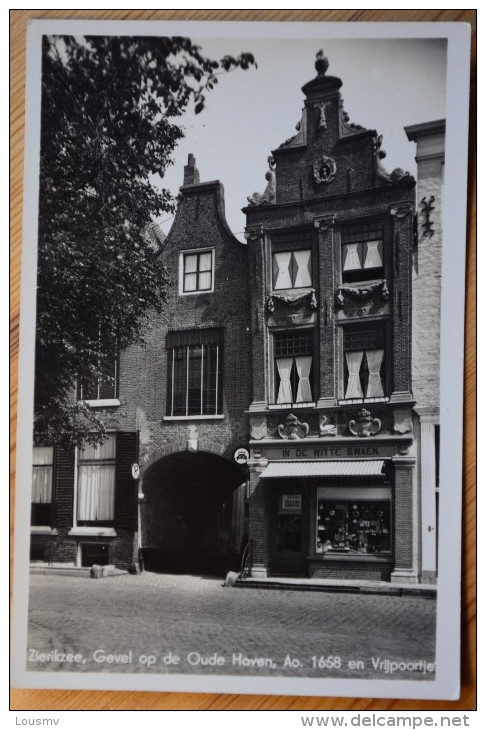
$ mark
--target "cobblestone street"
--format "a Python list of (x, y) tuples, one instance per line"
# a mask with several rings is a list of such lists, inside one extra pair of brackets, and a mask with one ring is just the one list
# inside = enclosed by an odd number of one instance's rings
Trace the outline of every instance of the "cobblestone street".
[[(435, 600), (416, 596), (365, 595), (279, 590), (224, 588), (220, 579), (194, 576), (158, 575), (147, 572), (139, 576), (126, 575), (98, 580), (83, 577), (31, 575), (28, 670), (40, 670), (183, 673), (275, 676), (434, 679), (433, 663), (435, 659)], [(395, 669), (386, 660), (403, 664)]]

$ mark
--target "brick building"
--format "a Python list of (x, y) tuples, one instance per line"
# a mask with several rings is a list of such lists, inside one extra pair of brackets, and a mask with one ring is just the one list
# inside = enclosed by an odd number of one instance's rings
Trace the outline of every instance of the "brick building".
[[(235, 449), (248, 441), (246, 411), (251, 397), (250, 368), (250, 311), (246, 247), (233, 236), (225, 221), (223, 187), (218, 181), (201, 183), (194, 159), (190, 155), (175, 221), (161, 251), (171, 282), (163, 315), (151, 314), (143, 347), (136, 345), (121, 353), (114, 364), (115, 382), (100, 382), (77, 394), (93, 407), (105, 410), (111, 438), (101, 446), (67, 453), (57, 447), (35, 448), (31, 559), (84, 565), (112, 563), (125, 568), (137, 562), (140, 547), (149, 569), (224, 571), (237, 560), (245, 537), (246, 474), (233, 458)], [(132, 475), (132, 463), (139, 466), (141, 479)]]
[[(316, 63), (317, 76), (303, 87), (304, 107), (298, 133), (271, 153), (265, 192), (248, 198), (245, 246), (235, 239), (225, 221), (222, 185), (218, 182), (200, 183), (194, 160), (190, 155), (175, 221), (161, 251), (172, 281), (163, 315), (152, 315), (144, 347), (136, 346), (120, 354), (114, 390), (80, 395), (93, 405), (124, 411), (123, 422), (112, 422), (113, 436), (104, 446), (69, 455), (55, 448), (38, 450), (33, 487), (42, 511), (51, 495), (50, 523), (38, 516), (33, 538), (33, 557), (85, 565), (105, 561), (126, 567), (136, 561), (141, 547), (147, 569), (220, 571), (236, 566), (244, 544), (252, 542), (252, 575), (295, 575), (417, 582), (421, 569), (420, 498), (413, 427), (412, 362), (412, 307), (415, 180), (401, 169), (385, 170), (381, 135), (351, 122), (343, 108), (340, 79), (327, 74), (327, 60), (320, 53)], [(234, 460), (238, 448), (249, 451), (247, 464)], [(140, 477), (132, 475), (132, 464), (140, 465)]]
[(437, 582), (437, 555), (439, 487), (440, 401), (440, 314), (442, 251), (442, 195), (445, 147), (445, 119), (411, 126), (404, 128), (409, 140), (416, 142), (418, 220), (417, 225), (417, 238), (412, 276), (413, 305), (412, 320), (412, 384), (415, 403), (414, 408), (415, 429), (418, 443), (418, 467), (416, 474), (421, 501), (421, 582)]
[(253, 540), (253, 570), (254, 575), (283, 574), (416, 582), (418, 577), (418, 496), (413, 477), (415, 462), (412, 429), (411, 356), (411, 314), (413, 229), (415, 180), (398, 168), (389, 175), (383, 164), (382, 138), (376, 132), (351, 123), (343, 107), (338, 78), (327, 75), (327, 60), (320, 53), (316, 64), (317, 76), (303, 87), (305, 102), (298, 133), (274, 151), (266, 194), (250, 198), (246, 213), (252, 301), (253, 363), (253, 394), (250, 406), (250, 535)]

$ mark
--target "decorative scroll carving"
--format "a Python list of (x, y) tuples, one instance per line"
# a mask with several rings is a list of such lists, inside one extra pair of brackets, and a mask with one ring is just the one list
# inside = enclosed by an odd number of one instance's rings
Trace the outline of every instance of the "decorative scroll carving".
[(331, 422), (329, 418), (325, 415), (321, 414), (319, 417), (319, 435), (323, 437), (324, 436), (337, 436), (337, 429), (336, 425)]
[(333, 158), (323, 155), (314, 162), (313, 171), (314, 180), (319, 184), (325, 183), (328, 184), (332, 182), (336, 174), (337, 168), (335, 160)]
[(361, 437), (369, 437), (378, 433), (381, 428), (381, 420), (377, 418), (372, 418), (370, 412), (364, 408), (359, 411), (355, 420), (350, 420), (348, 424), (348, 428), (353, 435)]
[(265, 416), (251, 416), (250, 419), (250, 428), (251, 438), (255, 440), (260, 440), (266, 438), (267, 434), (267, 422)]
[(343, 109), (343, 101), (340, 97), (339, 104), (339, 113), (341, 128), (341, 134), (344, 136), (365, 130), (365, 128), (361, 125), (352, 123), (347, 112)]
[(412, 206), (410, 202), (405, 202), (391, 208), (390, 211), (390, 215), (397, 218), (402, 219), (408, 216), (412, 211)]
[(268, 182), (267, 186), (262, 195), (256, 192), (252, 195), (247, 197), (249, 204), (255, 206), (264, 203), (275, 203), (276, 199), (276, 165), (273, 156), (269, 156), (267, 160), (268, 161), (269, 169), (265, 175), (265, 178)]
[(263, 232), (263, 227), (261, 224), (259, 225), (248, 227), (245, 231), (244, 235), (245, 239), (253, 242), (263, 237), (264, 233)]
[(376, 182), (378, 185), (383, 184), (388, 184), (408, 179), (412, 179), (412, 175), (400, 168), (396, 168), (389, 174), (382, 161), (386, 156), (386, 151), (381, 148), (384, 136), (380, 135), (373, 139), (375, 158), (375, 170)]
[(336, 298), (337, 306), (341, 308), (345, 306), (346, 298), (349, 297), (360, 300), (367, 299), (375, 295), (377, 295), (385, 301), (389, 299), (390, 294), (386, 280), (382, 280), (365, 286), (348, 286), (342, 285), (338, 287)]
[(289, 414), (286, 419), (284, 424), (278, 425), (278, 433), (282, 439), (295, 440), (304, 438), (308, 435), (309, 429), (308, 423), (300, 422), (294, 414)]
[(317, 301), (314, 288), (309, 291), (304, 293), (296, 294), (289, 293), (287, 294), (282, 294), (274, 293), (268, 298), (266, 306), (268, 312), (272, 314), (275, 310), (275, 302), (280, 302), (289, 307), (295, 307), (305, 303), (310, 310), (315, 311), (317, 308)]
[(435, 206), (432, 205), (435, 201), (435, 196), (430, 196), (428, 202), (425, 196), (420, 202), (420, 207), (423, 215), (422, 228), (422, 235), (425, 237), (429, 237), (434, 236), (433, 223), (430, 216), (431, 211), (435, 210)]
[(320, 217), (314, 218), (314, 227), (320, 231), (325, 232), (334, 226), (335, 222), (335, 214), (332, 214)]

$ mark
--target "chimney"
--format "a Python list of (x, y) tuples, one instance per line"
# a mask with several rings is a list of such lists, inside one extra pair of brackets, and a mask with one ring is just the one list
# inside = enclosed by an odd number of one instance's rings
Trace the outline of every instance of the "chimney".
[(200, 180), (199, 172), (196, 166), (195, 159), (193, 154), (188, 154), (188, 164), (184, 168), (184, 173), (183, 186), (199, 184)]

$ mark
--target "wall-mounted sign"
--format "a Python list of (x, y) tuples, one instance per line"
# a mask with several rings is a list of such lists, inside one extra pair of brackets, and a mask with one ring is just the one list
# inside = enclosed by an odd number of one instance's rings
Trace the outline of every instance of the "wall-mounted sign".
[(300, 494), (282, 494), (282, 510), (290, 510), (294, 511), (301, 510), (301, 502), (302, 498)]
[(140, 476), (140, 468), (138, 463), (132, 463), (131, 467), (131, 471), (132, 477), (134, 480), (138, 480)]
[(234, 460), (239, 464), (246, 464), (248, 460), (250, 455), (248, 450), (244, 448), (238, 448), (234, 453)]

